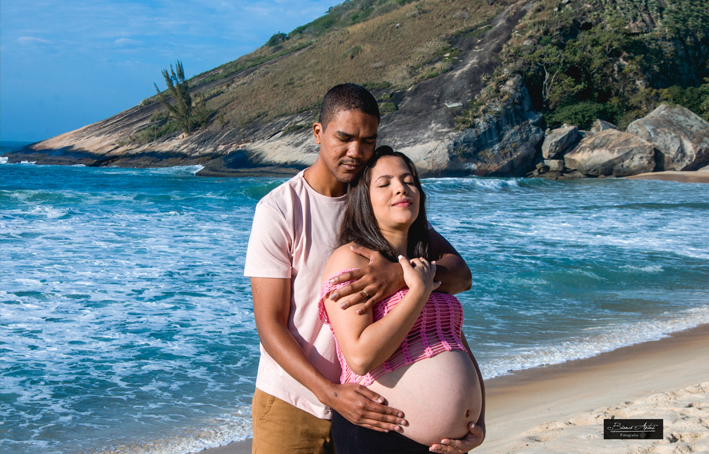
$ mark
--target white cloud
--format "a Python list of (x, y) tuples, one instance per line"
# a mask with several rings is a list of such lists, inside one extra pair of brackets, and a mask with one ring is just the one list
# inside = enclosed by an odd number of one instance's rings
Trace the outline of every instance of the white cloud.
[(26, 36), (22, 36), (17, 39), (17, 42), (22, 45), (41, 44), (51, 44), (52, 42), (48, 40), (36, 37)]
[(114, 45), (115, 44), (119, 46), (128, 46), (141, 44), (141, 42), (140, 41), (128, 38), (119, 38), (114, 41)]

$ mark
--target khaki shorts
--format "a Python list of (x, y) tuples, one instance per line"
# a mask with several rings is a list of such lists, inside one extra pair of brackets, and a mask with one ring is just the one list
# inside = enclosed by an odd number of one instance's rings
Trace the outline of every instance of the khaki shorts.
[(330, 421), (318, 418), (256, 388), (252, 403), (253, 435), (252, 454), (284, 454), (291, 453), (314, 454), (334, 454), (335, 451), (330, 432)]

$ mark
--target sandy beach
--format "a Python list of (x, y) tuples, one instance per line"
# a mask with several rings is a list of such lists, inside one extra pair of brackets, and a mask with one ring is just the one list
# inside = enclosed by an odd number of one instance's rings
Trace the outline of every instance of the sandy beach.
[[(599, 355), (593, 358), (525, 371), (488, 381), (487, 393), (489, 410), (487, 418), (488, 431), (486, 441), (475, 453), (630, 453), (641, 452), (645, 453), (696, 452), (709, 450), (709, 348), (709, 324), (661, 340), (635, 345)], [(664, 420), (664, 440), (603, 440), (603, 418), (651, 418)]]
[[(703, 325), (660, 340), (623, 348), (587, 359), (523, 371), (486, 381), (487, 393), (487, 437), (485, 443), (473, 452), (482, 453), (676, 453), (709, 452), (709, 325)], [(641, 418), (664, 419), (664, 440), (603, 440), (603, 420), (612, 418)], [(205, 454), (244, 454), (250, 452), (250, 439), (222, 447), (201, 451)]]
[(625, 178), (632, 179), (656, 180), (682, 182), (691, 183), (709, 183), (709, 172), (703, 169), (699, 171), (669, 171), (646, 173), (627, 177)]

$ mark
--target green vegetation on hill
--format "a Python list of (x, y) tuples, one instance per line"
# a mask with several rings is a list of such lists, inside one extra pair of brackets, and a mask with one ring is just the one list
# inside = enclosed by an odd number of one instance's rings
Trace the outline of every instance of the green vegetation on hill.
[(493, 76), (493, 83), (500, 83), (507, 78), (510, 71), (523, 74), (536, 108), (542, 112), (548, 124), (553, 127), (566, 123), (588, 128), (597, 117), (612, 122), (623, 128), (634, 120), (645, 115), (661, 102), (680, 104), (709, 120), (709, 4), (704, 0), (542, 0), (517, 28), (501, 56), (504, 63)]
[[(512, 36), (498, 56), (500, 65), (482, 80), (489, 86), (471, 100), (456, 122), (465, 129), (509, 97), (501, 87), (515, 74), (523, 75), (534, 104), (551, 128), (567, 122), (587, 129), (597, 117), (614, 123), (622, 128), (663, 102), (681, 104), (709, 120), (709, 4), (704, 0), (539, 0), (529, 2), (529, 12), (517, 25)], [(396, 95), (420, 82), (442, 75), (455, 65), (463, 51), (455, 46), (463, 39), (477, 39), (492, 28), (491, 19), (516, 1), (500, 0), (347, 0), (321, 17), (286, 34), (277, 32), (258, 50), (189, 79), (192, 95), (199, 100), (203, 114), (199, 123), (211, 129), (237, 128), (245, 135), (278, 118), (308, 111), (314, 116), (325, 90), (341, 82), (356, 82), (369, 88), (377, 97), (384, 112), (397, 112)], [(190, 125), (175, 124), (176, 118), (158, 116), (134, 138), (142, 144), (182, 130), (189, 132)], [(288, 133), (304, 128), (302, 119), (286, 128)], [(156, 99), (150, 98), (140, 105), (146, 105)]]
[[(324, 16), (289, 33), (277, 33), (263, 46), (250, 54), (194, 77), (190, 82), (198, 90), (204, 90), (208, 108), (223, 115), (222, 127), (251, 128), (282, 116), (317, 109), (326, 89), (339, 83), (354, 82), (367, 86), (378, 96), (406, 89), (419, 82), (448, 72), (460, 53), (448, 40), (457, 33), (466, 33), (482, 28), (507, 5), (503, 1), (490, 5), (484, 0), (351, 0), (334, 7)], [(387, 104), (389, 110), (396, 108)]]

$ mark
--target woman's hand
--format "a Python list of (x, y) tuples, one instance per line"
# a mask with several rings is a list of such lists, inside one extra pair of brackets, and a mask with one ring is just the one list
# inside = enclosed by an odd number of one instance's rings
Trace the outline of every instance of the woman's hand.
[(429, 263), (425, 258), (416, 258), (408, 261), (402, 254), (398, 259), (402, 267), (404, 275), (404, 280), (410, 291), (418, 292), (427, 297), (433, 291), (440, 286), (441, 281), (434, 281), (436, 270), (436, 266), (435, 261)]
[(471, 422), (469, 425), (469, 431), (466, 437), (462, 439), (443, 439), (440, 444), (435, 444), (430, 447), (429, 451), (437, 453), (459, 454), (466, 453), (482, 444), (485, 438), (485, 431), (480, 427)]

